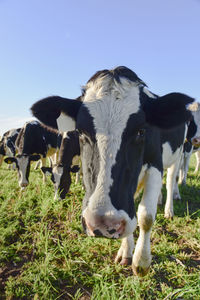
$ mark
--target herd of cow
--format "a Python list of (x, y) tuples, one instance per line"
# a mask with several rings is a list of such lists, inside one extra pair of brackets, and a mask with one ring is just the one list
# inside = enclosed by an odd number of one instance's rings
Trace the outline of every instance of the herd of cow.
[[(82, 223), (85, 233), (89, 236), (97, 237), (118, 238), (123, 239), (115, 260), (123, 264), (131, 264), (135, 275), (145, 276), (151, 264), (150, 237), (152, 226), (156, 216), (157, 206), (162, 200), (161, 192), (163, 173), (167, 169), (167, 197), (165, 207), (165, 218), (173, 218), (173, 198), (180, 198), (178, 182), (186, 183), (186, 178), (191, 154), (195, 151), (197, 160), (196, 173), (200, 166), (200, 104), (190, 97), (180, 93), (171, 93), (161, 97), (150, 92), (144, 82), (131, 70), (126, 67), (118, 67), (111, 70), (102, 70), (93, 75), (83, 88), (81, 96), (75, 99), (68, 99), (57, 96), (53, 96), (37, 101), (31, 108), (32, 114), (41, 122), (35, 121), (28, 122), (21, 128), (8, 131), (3, 136), (0, 143), (0, 162), (5, 157), (4, 161), (9, 164), (15, 164), (19, 175), (19, 186), (24, 189), (28, 184), (31, 161), (40, 161), (44, 182), (46, 173), (50, 173), (55, 189), (55, 196), (64, 199), (70, 187), (71, 181), (71, 172), (79, 172), (79, 166), (72, 163), (75, 156), (80, 157), (85, 193), (82, 208)], [(141, 191), (144, 191), (136, 214), (134, 200)], [(135, 246), (133, 236), (137, 223), (139, 227), (139, 237)], [(46, 168), (45, 163), (47, 157), (51, 158), (51, 166)]]

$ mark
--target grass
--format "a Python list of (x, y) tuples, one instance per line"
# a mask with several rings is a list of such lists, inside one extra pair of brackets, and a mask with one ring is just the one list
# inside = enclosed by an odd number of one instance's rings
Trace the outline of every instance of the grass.
[[(81, 200), (84, 193), (80, 185), (72, 184), (71, 191), (64, 201), (53, 200), (54, 193), (52, 184), (49, 180), (46, 185), (42, 185), (42, 176), (38, 170), (32, 170), (30, 177), (30, 184), (22, 194), (18, 187), (16, 171), (8, 170), (4, 163), (0, 170), (0, 298), (9, 300), (16, 299), (52, 300), (61, 299), (79, 299), (84, 300), (93, 299), (97, 300), (124, 299), (200, 299), (200, 173), (193, 176), (194, 166), (194, 157), (190, 167), (187, 185), (180, 188), (182, 200), (174, 203), (175, 216), (173, 220), (166, 220), (163, 215), (163, 207), (158, 208), (157, 218), (154, 224), (151, 239), (151, 243), (153, 259), (149, 273), (143, 278), (139, 278), (133, 275), (130, 266), (126, 267), (114, 264), (114, 258), (120, 245), (120, 241), (107, 239), (86, 237), (83, 233), (80, 220), (81, 210)], [(165, 186), (162, 191), (165, 197)], [(139, 236), (136, 230), (135, 237)]]

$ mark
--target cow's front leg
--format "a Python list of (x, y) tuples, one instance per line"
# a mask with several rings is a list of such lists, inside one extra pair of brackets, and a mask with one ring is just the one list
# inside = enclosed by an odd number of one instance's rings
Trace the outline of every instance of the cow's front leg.
[(147, 273), (150, 266), (151, 260), (150, 237), (152, 226), (155, 219), (155, 214), (156, 216), (158, 198), (160, 194), (162, 185), (162, 173), (157, 169), (151, 166), (146, 172), (145, 176), (145, 180), (144, 191), (143, 196), (138, 208), (138, 221), (140, 233), (139, 231), (139, 237), (136, 244), (135, 252), (134, 252), (132, 265), (133, 271), (136, 275), (143, 276)]
[(200, 167), (200, 150), (199, 150), (195, 153), (196, 161), (196, 167), (194, 173), (195, 174), (197, 174)]
[(134, 248), (134, 243), (133, 234), (132, 234), (127, 237), (123, 238), (122, 241), (121, 245), (119, 249), (116, 257), (115, 260), (116, 263), (120, 262), (121, 265), (131, 265), (132, 261), (132, 257)]
[(42, 172), (42, 167), (45, 167), (46, 165), (46, 156), (45, 158), (43, 157), (42, 156), (40, 162), (41, 160), (41, 167), (40, 168), (42, 173), (43, 179), (43, 184), (46, 183), (47, 177), (46, 178), (46, 173)]
[[(165, 218), (173, 218), (174, 214), (173, 204), (174, 188), (178, 189), (178, 185), (176, 185), (175, 187), (176, 177), (179, 169), (180, 164), (180, 158), (177, 158), (176, 162), (171, 166), (167, 169), (167, 178), (166, 183), (167, 193), (167, 197), (165, 205)], [(179, 192), (176, 196), (176, 198), (179, 197), (181, 197), (180, 196)]]

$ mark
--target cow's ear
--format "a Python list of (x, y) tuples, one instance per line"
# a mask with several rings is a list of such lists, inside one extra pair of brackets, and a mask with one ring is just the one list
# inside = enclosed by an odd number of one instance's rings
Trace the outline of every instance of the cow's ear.
[(35, 154), (37, 155), (30, 155), (30, 161), (38, 161), (41, 157), (42, 156)]
[(187, 109), (187, 105), (193, 102), (194, 99), (186, 95), (179, 93), (171, 93), (161, 97), (155, 99), (149, 98), (145, 103), (143, 108), (145, 112), (146, 117), (146, 121), (150, 124), (164, 129), (168, 129), (179, 125), (192, 119), (191, 112)]
[(8, 157), (4, 159), (5, 163), (9, 164), (16, 163), (16, 158), (14, 157)]
[(59, 130), (60, 131), (65, 131), (74, 130), (75, 128), (75, 124), (76, 120), (80, 107), (82, 104), (81, 100), (80, 102), (80, 97), (75, 100), (65, 98), (57, 96), (51, 96), (38, 101), (34, 104), (32, 105), (31, 110), (33, 115), (46, 125), (54, 128)]
[(51, 176), (52, 174), (52, 168), (50, 167), (41, 167), (41, 171), (46, 175), (47, 175)]

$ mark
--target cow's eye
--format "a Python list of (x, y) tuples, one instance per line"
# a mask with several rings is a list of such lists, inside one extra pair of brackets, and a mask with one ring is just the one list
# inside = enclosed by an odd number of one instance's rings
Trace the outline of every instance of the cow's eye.
[(139, 131), (138, 129), (137, 136), (138, 137), (144, 137), (145, 135), (145, 129), (140, 129)]
[(138, 131), (136, 135), (136, 142), (140, 142), (144, 141), (145, 133), (145, 129), (142, 129), (138, 130)]

